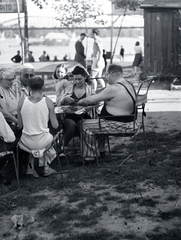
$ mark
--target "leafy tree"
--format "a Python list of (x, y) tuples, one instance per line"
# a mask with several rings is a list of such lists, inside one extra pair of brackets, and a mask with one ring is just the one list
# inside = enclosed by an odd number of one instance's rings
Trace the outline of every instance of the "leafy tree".
[(104, 0), (32, 0), (38, 7), (42, 9), (43, 8), (47, 5), (51, 6), (55, 11), (56, 15), (55, 16), (56, 19), (60, 20), (62, 25), (67, 26), (73, 26), (81, 24), (87, 20), (88, 18), (90, 19), (94, 19), (96, 23), (99, 23), (104, 24), (104, 20), (102, 19), (96, 18), (99, 16), (103, 14), (102, 9), (103, 4)]
[(115, 3), (118, 8), (122, 8), (124, 9), (126, 8), (133, 11), (136, 11), (137, 7), (138, 9), (140, 5), (144, 0), (114, 0)]

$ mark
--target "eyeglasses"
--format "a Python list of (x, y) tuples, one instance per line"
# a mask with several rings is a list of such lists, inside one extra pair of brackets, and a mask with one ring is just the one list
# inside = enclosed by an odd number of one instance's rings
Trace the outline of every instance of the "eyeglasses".
[(108, 72), (104, 75), (107, 76), (110, 74), (111, 76), (112, 72)]
[(11, 78), (9, 79), (5, 78), (5, 80), (10, 82), (14, 81), (15, 78)]
[(26, 78), (30, 78), (34, 77), (34, 74), (29, 74), (27, 73), (22, 75)]
[(74, 78), (74, 81), (80, 81), (84, 78)]

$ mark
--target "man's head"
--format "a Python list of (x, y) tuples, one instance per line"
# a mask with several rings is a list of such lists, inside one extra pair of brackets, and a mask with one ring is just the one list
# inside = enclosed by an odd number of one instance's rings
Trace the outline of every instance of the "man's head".
[(98, 29), (92, 29), (91, 36), (90, 34), (91, 38), (92, 38), (96, 39), (99, 35), (99, 33), (100, 33)]
[(123, 78), (123, 71), (121, 65), (113, 64), (112, 64), (108, 67), (106, 75), (106, 79), (108, 80), (109, 84), (113, 84), (118, 81), (118, 80)]
[(38, 77), (34, 77), (30, 79), (28, 79), (28, 84), (29, 88), (33, 91), (41, 91), (44, 85), (44, 80), (42, 78)]
[(20, 80), (24, 86), (27, 86), (28, 84), (28, 79), (34, 77), (35, 73), (34, 74), (34, 69), (33, 65), (29, 63), (26, 63), (22, 65), (20, 69)]
[(86, 34), (85, 33), (81, 33), (80, 36), (80, 40), (83, 41), (86, 36)]
[(12, 86), (12, 84), (16, 76), (15, 71), (13, 69), (9, 68), (4, 68), (0, 69), (0, 85), (5, 88), (8, 89), (10, 89)]
[(20, 51), (18, 49), (17, 54), (20, 55)]

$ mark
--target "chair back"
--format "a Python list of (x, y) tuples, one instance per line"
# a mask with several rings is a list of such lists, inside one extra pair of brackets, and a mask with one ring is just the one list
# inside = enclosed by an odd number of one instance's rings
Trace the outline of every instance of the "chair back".
[(148, 92), (152, 82), (155, 78), (155, 76), (152, 76), (148, 78), (141, 83), (137, 91), (136, 105), (137, 107), (141, 106), (147, 102), (147, 98)]
[(0, 145), (2, 145), (4, 149), (3, 153), (4, 152), (7, 153), (6, 145), (5, 144), (4, 139), (1, 135), (0, 138)]

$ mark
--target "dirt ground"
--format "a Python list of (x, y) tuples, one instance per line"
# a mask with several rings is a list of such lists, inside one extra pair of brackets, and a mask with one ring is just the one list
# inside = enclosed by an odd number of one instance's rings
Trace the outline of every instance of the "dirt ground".
[[(146, 110), (147, 115), (145, 121), (148, 144), (148, 154), (146, 157), (143, 143), (138, 139), (138, 159), (136, 163), (133, 156), (121, 166), (122, 160), (128, 156), (132, 150), (132, 141), (116, 139), (113, 143), (115, 148), (113, 151), (121, 150), (123, 156), (113, 159), (107, 158), (101, 161), (101, 167), (98, 167), (93, 164), (82, 166), (81, 162), (71, 157), (70, 167), (67, 167), (65, 159), (62, 157), (63, 179), (62, 183), (61, 173), (45, 178), (41, 177), (41, 172), (39, 179), (21, 179), (21, 187), (19, 191), (9, 194), (12, 189), (16, 190), (15, 182), (11, 189), (4, 188), (0, 190), (0, 209), (1, 213), (0, 220), (0, 239), (11, 240), (19, 239), (20, 240), (181, 240), (181, 230), (181, 164), (180, 160), (181, 152), (181, 111), (174, 111), (174, 102), (173, 104), (173, 111), (150, 111), (148, 106)], [(26, 224), (21, 228), (15, 228), (11, 219), (14, 215), (25, 215), (33, 217), (34, 221)], [(160, 89), (168, 89), (168, 84), (161, 85)], [(160, 86), (157, 82), (156, 89)]]
[[(181, 214), (181, 192), (180, 188), (181, 184), (181, 178), (177, 179), (172, 175), (180, 176), (181, 170), (181, 165), (170, 175), (162, 177), (159, 167), (163, 167), (172, 160), (169, 155), (164, 157), (164, 153), (163, 149), (168, 147), (172, 140), (180, 134), (181, 120), (181, 112), (148, 112), (146, 119), (146, 127), (148, 134), (151, 133), (161, 137), (161, 140), (157, 139), (149, 143), (148, 154), (148, 159), (138, 151), (138, 164), (132, 158), (119, 168), (122, 159), (119, 159), (114, 163), (109, 162), (107, 165), (100, 169), (94, 166), (83, 167), (79, 165), (68, 171), (63, 169), (64, 175), (64, 181), (68, 183), (63, 189), (60, 187), (61, 179), (60, 174), (46, 178), (27, 180), (22, 181), (20, 191), (0, 198), (1, 206), (0, 231), (0, 239), (46, 240), (71, 239), (99, 239), (114, 239), (122, 240), (130, 239), (149, 240), (151, 239), (176, 240), (180, 239), (181, 233), (181, 224), (180, 220)], [(34, 218), (34, 222), (26, 225), (19, 229), (15, 229), (11, 220), (11, 216), (25, 214)], [(169, 151), (177, 152), (180, 159), (181, 146), (181, 137), (175, 147)], [(151, 170), (147, 160), (154, 162), (158, 166)], [(167, 143), (162, 142), (165, 132), (169, 134)], [(63, 216), (69, 219), (64, 222)], [(32, 203), (28, 203), (27, 194), (31, 202)], [(157, 147), (160, 143), (161, 150)], [(36, 191), (31, 191), (34, 186)], [(85, 200), (90, 203), (85, 205)], [(126, 175), (130, 171), (132, 171), (130, 175)], [(80, 218), (80, 212), (84, 217)], [(145, 176), (140, 178), (140, 174)], [(161, 151), (160, 156), (157, 152)], [(142, 168), (145, 165), (144, 171)], [(10, 209), (5, 211), (6, 208)]]

